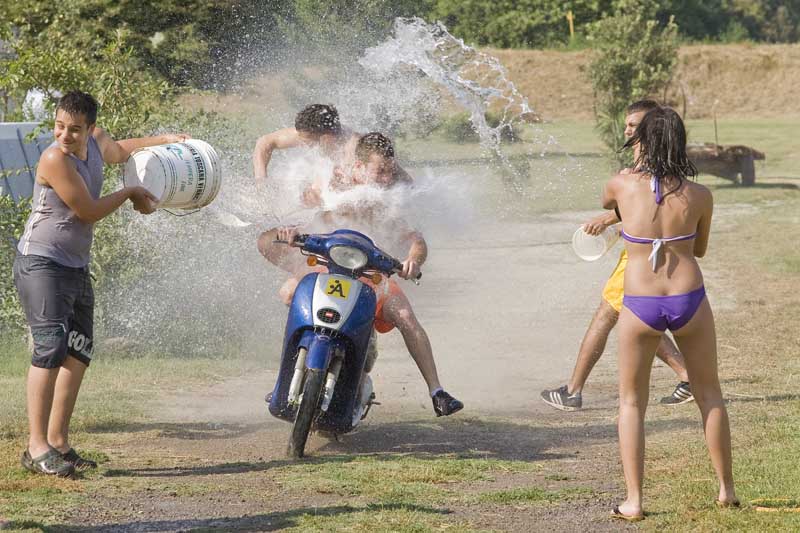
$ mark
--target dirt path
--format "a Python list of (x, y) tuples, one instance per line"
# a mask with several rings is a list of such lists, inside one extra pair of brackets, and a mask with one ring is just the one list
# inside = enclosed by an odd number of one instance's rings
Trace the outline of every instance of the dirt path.
[[(622, 526), (607, 519), (608, 510), (622, 491), (616, 444), (615, 336), (584, 391), (585, 410), (574, 413), (559, 413), (541, 403), (539, 390), (563, 384), (570, 373), (583, 332), (599, 299), (601, 288), (617, 257), (614, 252), (595, 263), (578, 262), (566, 241), (587, 213), (570, 213), (543, 217), (532, 223), (508, 223), (471, 232), (473, 240), (435, 243), (422, 286), (404, 285), (431, 337), (444, 386), (467, 404), (464, 411), (449, 419), (435, 419), (422, 380), (396, 332), (380, 337), (378, 362), (372, 375), (380, 403), (360, 430), (335, 442), (313, 435), (309, 442), (310, 464), (324, 466), (358, 457), (473, 457), (517, 462), (527, 466), (518, 471), (497, 472), (489, 479), (457, 483), (448, 489), (471, 495), (482, 491), (528, 487), (577, 492), (577, 497), (544, 505), (476, 504), (468, 498), (414, 510), (418, 512), (447, 513), (446, 522), (499, 531), (549, 530), (618, 530)], [(154, 407), (151, 422), (129, 427), (124, 435), (109, 441), (107, 449), (112, 466), (105, 476), (116, 479), (73, 520), (75, 530), (106, 531), (167, 531), (192, 529), (272, 531), (295, 525), (295, 517), (308, 512), (335, 515), (355, 512), (371, 502), (365, 496), (340, 494), (335, 486), (328, 490), (288, 491), (282, 469), (289, 426), (268, 416), (262, 397), (275, 380), (274, 367), (197, 391), (175, 393)], [(649, 423), (648, 432), (654, 434), (696, 423), (693, 410), (688, 416), (664, 415)], [(653, 398), (667, 394), (675, 380), (667, 368), (653, 370)], [(709, 271), (707, 285), (711, 294), (726, 279)], [(722, 208), (716, 222), (723, 221), (730, 208)]]

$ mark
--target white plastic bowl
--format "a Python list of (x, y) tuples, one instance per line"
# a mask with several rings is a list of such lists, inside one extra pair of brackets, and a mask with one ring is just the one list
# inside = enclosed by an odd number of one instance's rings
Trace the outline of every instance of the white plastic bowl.
[(597, 260), (610, 250), (620, 237), (618, 224), (606, 228), (600, 235), (594, 236), (585, 232), (583, 225), (578, 228), (573, 235), (572, 240), (572, 247), (577, 256), (585, 261), (593, 261)]

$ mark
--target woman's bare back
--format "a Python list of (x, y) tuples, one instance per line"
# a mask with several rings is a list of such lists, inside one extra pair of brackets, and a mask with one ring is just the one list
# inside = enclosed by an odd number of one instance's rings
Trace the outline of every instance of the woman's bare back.
[[(630, 238), (625, 244), (629, 256), (625, 280), (625, 293), (632, 295), (672, 295), (690, 292), (703, 284), (702, 275), (694, 257), (704, 255), (708, 239), (708, 227), (710, 223), (712, 201), (710, 192), (706, 187), (687, 180), (662, 179), (659, 184), (662, 203), (657, 203), (651, 174), (646, 172), (617, 175), (609, 184), (621, 216), (624, 231)], [(662, 240), (654, 254), (654, 244), (634, 242), (637, 238), (648, 241), (654, 239)]]

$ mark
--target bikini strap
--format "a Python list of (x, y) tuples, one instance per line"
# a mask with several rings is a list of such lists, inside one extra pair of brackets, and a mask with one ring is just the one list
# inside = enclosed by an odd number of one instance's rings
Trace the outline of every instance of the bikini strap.
[(621, 235), (623, 239), (633, 243), (644, 244), (650, 244), (654, 241), (652, 239), (637, 237), (627, 234), (623, 228), (621, 231)]
[(662, 204), (663, 198), (661, 191), (661, 186), (660, 181), (655, 175), (651, 175), (651, 191), (655, 193), (656, 201), (657, 204)]
[(666, 238), (651, 239), (632, 236), (624, 231), (624, 228), (621, 232), (623, 239), (633, 243), (642, 244), (652, 244), (652, 250), (648, 258), (651, 263), (652, 269), (655, 273), (657, 265), (658, 255), (664, 243), (677, 241), (688, 240), (692, 239), (696, 237), (696, 232), (692, 233), (692, 234)]

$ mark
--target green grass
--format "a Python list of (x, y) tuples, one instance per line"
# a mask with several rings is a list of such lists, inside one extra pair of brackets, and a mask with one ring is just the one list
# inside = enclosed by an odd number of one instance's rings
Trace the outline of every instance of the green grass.
[[(211, 383), (242, 373), (259, 366), (257, 361), (218, 357), (186, 359), (148, 355), (136, 358), (116, 358), (111, 354), (98, 354), (87, 371), (76, 406), (80, 416), (75, 419), (72, 428), (74, 433), (102, 428), (108, 430), (142, 420), (152, 400), (162, 397), (165, 391)], [(30, 363), (30, 357), (21, 336), (0, 338), (0, 421), (0, 439), (15, 439), (27, 433), (25, 413), (25, 379)]]
[(371, 533), (375, 532), (398, 533), (421, 533), (435, 531), (477, 532), (481, 530), (472, 528), (463, 520), (454, 519), (448, 510), (421, 505), (375, 503), (362, 507), (346, 506), (330, 508), (322, 508), (317, 511), (304, 513), (296, 518), (296, 526), (288, 531), (308, 532), (315, 531), (323, 532), (340, 531)]
[(568, 501), (580, 497), (590, 496), (594, 492), (590, 489), (583, 488), (573, 489), (564, 489), (556, 491), (547, 490), (537, 487), (525, 487), (506, 490), (485, 492), (478, 495), (477, 500), (482, 503), (489, 503), (509, 505), (547, 503), (552, 503), (560, 501)]
[[(435, 134), (425, 139), (402, 139), (398, 141), (398, 153), (412, 174), (432, 173), (435, 179), (441, 176), (455, 177), (459, 183), (477, 192), (472, 197), (479, 198), (477, 207), (487, 215), (523, 218), (542, 213), (577, 210), (600, 210), (599, 197), (603, 185), (617, 168), (597, 136), (592, 121), (563, 120), (529, 127), (523, 136), (527, 141), (504, 145), (503, 152), (516, 170), (516, 174), (476, 143), (455, 144), (444, 140), (441, 135)], [(744, 188), (724, 179), (702, 174), (697, 180), (713, 189), (717, 203), (736, 203), (772, 200), (797, 193), (800, 184), (800, 148), (792, 132), (800, 128), (797, 119), (748, 119), (720, 121), (718, 129), (726, 134), (719, 141), (728, 144), (745, 144), (766, 152), (767, 162), (756, 162), (756, 187)], [(692, 142), (713, 141), (713, 122), (708, 119), (688, 122)]]
[[(757, 174), (774, 177), (800, 177), (797, 169), (800, 165), (800, 149), (796, 141), (796, 133), (800, 125), (798, 117), (785, 118), (745, 119), (721, 119), (717, 121), (718, 141), (722, 145), (743, 144), (766, 153), (766, 162), (758, 163)], [(547, 153), (559, 153), (604, 155), (607, 150), (598, 137), (593, 120), (563, 119), (541, 124), (528, 126), (522, 135), (526, 142), (505, 144), (505, 148), (512, 155), (520, 155), (528, 152), (532, 146), (537, 150), (544, 147)], [(402, 138), (397, 141), (399, 155), (406, 160), (451, 160), (475, 158), (481, 155), (476, 143), (453, 144), (445, 147), (441, 135), (435, 134), (425, 139)], [(688, 141), (694, 143), (715, 142), (714, 121), (710, 119), (691, 119), (686, 122)]]
[(800, 513), (794, 512), (763, 513), (755, 510), (753, 500), (790, 500), (800, 498), (800, 463), (796, 460), (800, 452), (800, 397), (792, 401), (773, 402), (757, 407), (732, 409), (734, 448), (734, 472), (738, 495), (744, 506), (741, 510), (720, 510), (713, 505), (717, 487), (703, 444), (696, 438), (693, 443), (677, 447), (675, 441), (668, 446), (660, 445), (650, 448), (649, 455), (663, 457), (657, 462), (663, 464), (649, 475), (647, 493), (655, 496), (648, 507), (655, 514), (647, 520), (647, 529), (657, 531), (680, 527), (684, 530), (704, 531), (717, 530), (758, 531), (800, 531)]
[(759, 512), (754, 509), (763, 500), (787, 508), (800, 497), (800, 398), (797, 385), (800, 374), (800, 341), (796, 325), (800, 320), (800, 308), (797, 304), (797, 289), (800, 285), (800, 269), (786, 267), (797, 262), (796, 246), (785, 244), (786, 220), (794, 220), (800, 208), (798, 192), (790, 196), (764, 203), (759, 211), (732, 223), (726, 232), (717, 235), (714, 250), (716, 269), (727, 264), (734, 270), (725, 274), (734, 279), (726, 284), (736, 289), (737, 308), (717, 318), (720, 371), (732, 426), (734, 474), (738, 494), (744, 506), (742, 510), (720, 510), (713, 505), (718, 487), (702, 439), (700, 423), (688, 429), (665, 433), (648, 441), (648, 459), (646, 479), (647, 508), (653, 513), (643, 524), (644, 529), (656, 531), (676, 529), (698, 531), (800, 531), (800, 512)]
[[(126, 430), (133, 424), (145, 422), (153, 401), (163, 397), (165, 391), (211, 383), (236, 375), (256, 366), (255, 362), (216, 358), (179, 359), (148, 356), (137, 358), (114, 358), (112, 354), (100, 354), (88, 369), (76, 407), (76, 415), (71, 428), (74, 442), (80, 445), (82, 453), (103, 465), (109, 461), (108, 455), (99, 450), (113, 444), (121, 436), (127, 438)], [(19, 457), (26, 444), (27, 424), (25, 405), (25, 376), (31, 362), (23, 338), (18, 335), (2, 338), (0, 357), (0, 515), (18, 520), (57, 524), (72, 509), (79, 508), (87, 496), (85, 483), (67, 480), (55, 480), (27, 473), (19, 465)], [(201, 487), (182, 487), (177, 485), (164, 488), (168, 492), (203, 491)], [(84, 474), (83, 478), (90, 481), (99, 481), (104, 476), (102, 467), (99, 472)]]
[(308, 491), (324, 494), (334, 494), (347, 497), (356, 496), (385, 501), (412, 503), (439, 502), (452, 498), (453, 494), (449, 487), (455, 484), (482, 481), (491, 481), (496, 473), (527, 472), (537, 469), (536, 465), (522, 461), (509, 461), (490, 459), (461, 458), (454, 456), (435, 456), (425, 457), (388, 454), (335, 459), (327, 458), (318, 462), (314, 461), (307, 464), (288, 465), (280, 469), (279, 481), (292, 490)]
[(81, 484), (68, 480), (43, 478), (23, 471), (18, 467), (12, 469), (4, 466), (0, 472), (0, 517), (12, 518), (16, 521), (25, 521), (47, 523), (57, 523), (63, 521), (67, 516), (70, 510), (78, 508), (85, 500), (84, 488)]

